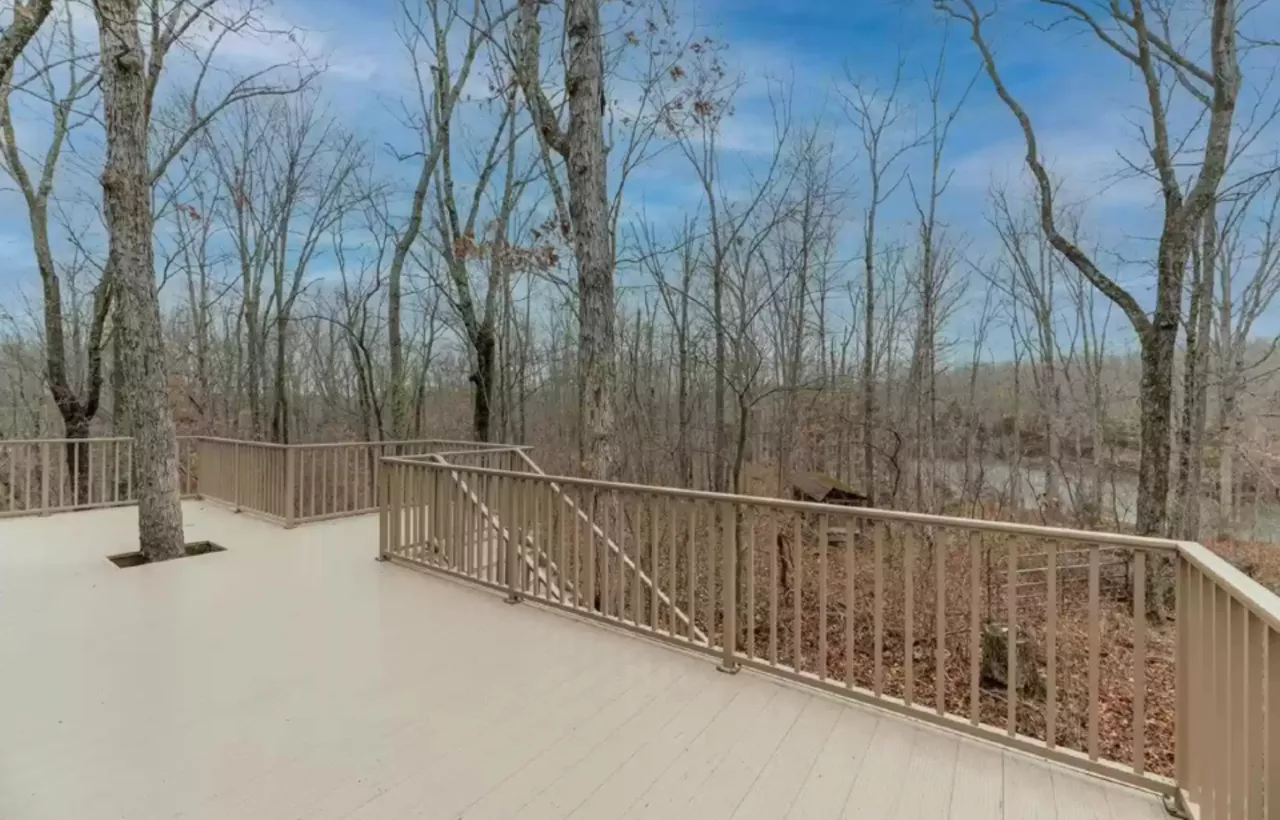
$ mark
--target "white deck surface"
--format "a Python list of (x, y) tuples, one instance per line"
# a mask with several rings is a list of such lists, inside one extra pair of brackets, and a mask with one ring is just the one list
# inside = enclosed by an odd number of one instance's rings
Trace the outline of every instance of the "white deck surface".
[(510, 606), (486, 592), (375, 561), (376, 519), (369, 516), (288, 530), (191, 501), (186, 508), (189, 540), (214, 539), (230, 551), (128, 570), (115, 569), (103, 556), (133, 548), (133, 508), (0, 521), (0, 818), (7, 820), (145, 820), (149, 818), (357, 820), (527, 818), (631, 819), (1010, 818), (1162, 818), (1156, 798), (751, 673), (723, 676), (710, 661), (529, 605)]

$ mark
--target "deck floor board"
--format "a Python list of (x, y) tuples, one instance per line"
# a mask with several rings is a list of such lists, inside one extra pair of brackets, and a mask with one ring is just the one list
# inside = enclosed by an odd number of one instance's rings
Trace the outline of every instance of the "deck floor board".
[(285, 820), (387, 820), (403, 818), (564, 820), (898, 818), (1117, 820), (1160, 817), (1157, 798), (883, 712), (748, 672), (728, 677), (715, 671), (715, 662), (530, 605), (508, 606), (496, 594), (375, 561), (377, 517), (350, 518), (286, 530), (212, 505), (186, 503), (189, 540), (213, 539), (227, 552), (119, 571), (104, 556), (132, 548), (135, 512), (129, 508), (0, 521), (0, 817), (18, 820)]

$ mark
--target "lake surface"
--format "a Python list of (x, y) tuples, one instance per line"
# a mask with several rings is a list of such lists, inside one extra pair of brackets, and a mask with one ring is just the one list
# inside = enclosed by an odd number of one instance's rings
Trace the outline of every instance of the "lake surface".
[[(1264, 501), (1257, 504), (1251, 496), (1241, 501), (1234, 535), (1242, 539), (1275, 543), (1280, 543), (1280, 504)], [(1103, 518), (1132, 523), (1136, 514), (1137, 478), (1124, 474), (1106, 478), (1103, 493)], [(1046, 484), (1046, 473), (1043, 467), (1024, 465), (1020, 471), (1020, 500), (1024, 509), (1037, 509)], [(992, 461), (982, 464), (981, 474), (984, 493), (993, 492), (1008, 493), (1013, 471), (1007, 462)], [(1064, 508), (1070, 511), (1088, 492), (1087, 486), (1081, 486), (1080, 478), (1073, 474), (1068, 481), (1059, 480), (1060, 494)], [(964, 481), (964, 463), (956, 461), (945, 461), (937, 463), (943, 479), (957, 492)], [(1202, 501), (1201, 516), (1207, 533), (1217, 520), (1217, 499), (1207, 497)]]

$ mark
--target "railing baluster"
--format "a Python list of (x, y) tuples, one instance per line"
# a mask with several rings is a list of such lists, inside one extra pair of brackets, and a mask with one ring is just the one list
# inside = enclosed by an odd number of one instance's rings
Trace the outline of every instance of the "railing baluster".
[(1189, 709), (1191, 683), (1192, 679), (1190, 638), (1193, 628), (1192, 624), (1195, 614), (1193, 599), (1193, 587), (1194, 577), (1190, 563), (1179, 555), (1175, 560), (1177, 584), (1176, 590), (1175, 689), (1176, 706), (1175, 745), (1175, 782), (1184, 788), (1191, 784), (1190, 757), (1192, 753), (1189, 740), (1192, 735), (1190, 724), (1195, 720)]
[(477, 539), (478, 537), (477, 551), (479, 566), (479, 577), (489, 583), (495, 583), (494, 553), (493, 548), (494, 541), (492, 521), (494, 511), (491, 490), (493, 476), (487, 474), (478, 476), (478, 498), (482, 506), (478, 516)]
[(63, 509), (66, 505), (66, 468), (65, 445), (59, 448), (61, 451), (56, 459), (58, 500), (57, 507)]
[(980, 661), (981, 655), (980, 632), (980, 605), (981, 585), (979, 581), (981, 570), (981, 532), (970, 531), (968, 541), (970, 564), (970, 604), (969, 643), (970, 725), (978, 726), (980, 719)]
[[(1250, 613), (1248, 628), (1249, 643), (1246, 650), (1248, 667), (1247, 674), (1246, 714), (1252, 716), (1246, 726), (1248, 737), (1247, 767), (1244, 775), (1248, 785), (1247, 804), (1250, 818), (1260, 818), (1264, 816), (1264, 795), (1271, 788), (1264, 788), (1266, 774), (1265, 725), (1255, 717), (1264, 714), (1265, 707), (1266, 679), (1265, 655), (1270, 626), (1255, 614)], [(1273, 785), (1280, 781), (1274, 779), (1270, 781)]]
[(695, 622), (697, 609), (696, 602), (696, 544), (697, 502), (690, 499), (688, 514), (688, 532), (687, 545), (686, 579), (688, 598), (688, 620), (687, 636), (690, 641), (694, 641), (696, 634)]
[(81, 447), (78, 441), (70, 447), (72, 455), (72, 474), (71, 478), (72, 506), (77, 507), (82, 503), (80, 482), (81, 470), (80, 455)]
[(828, 642), (827, 631), (828, 609), (828, 572), (829, 516), (824, 513), (819, 516), (818, 575), (819, 638), (818, 677), (824, 681), (828, 676)]
[(935, 666), (934, 673), (935, 707), (937, 715), (945, 715), (946, 699), (946, 687), (945, 664), (947, 655), (946, 640), (946, 583), (947, 553), (943, 541), (932, 528), (927, 528), (927, 539), (934, 544), (935, 579), (935, 631), (934, 652)]
[(1224, 728), (1227, 745), (1227, 765), (1230, 778), (1227, 785), (1236, 816), (1244, 817), (1244, 812), (1240, 810), (1248, 795), (1248, 784), (1246, 778), (1249, 766), (1247, 754), (1248, 738), (1244, 706), (1247, 689), (1246, 685), (1248, 632), (1248, 614), (1244, 607), (1229, 593), (1227, 602), (1231, 612), (1230, 626), (1231, 636), (1229, 651), (1228, 682), (1229, 721)]
[(1280, 817), (1280, 796), (1274, 787), (1280, 783), (1280, 633), (1269, 625), (1266, 630), (1266, 668), (1263, 684), (1265, 691), (1266, 752), (1265, 769), (1266, 778), (1265, 797), (1268, 820)]
[(542, 559), (543, 572), (546, 580), (543, 586), (543, 598), (549, 602), (553, 599), (551, 585), (553, 581), (552, 568), (554, 559), (553, 554), (554, 531), (552, 523), (552, 501), (549, 484), (539, 481), (536, 486), (538, 487), (538, 517), (537, 530), (541, 546), (539, 553)]
[(432, 538), (430, 532), (430, 524), (435, 515), (434, 502), (434, 492), (440, 474), (429, 465), (415, 466), (411, 468), (406, 466), (405, 470), (415, 477), (414, 488), (415, 496), (413, 505), (414, 537), (412, 541), (413, 547), (408, 553), (414, 560), (431, 563), (432, 549)]
[(779, 526), (776, 518), (771, 514), (769, 529), (770, 559), (769, 621), (769, 643), (768, 647), (769, 663), (776, 666), (778, 662), (778, 622), (779, 614), (778, 597), (779, 575)]
[(426, 468), (435, 478), (430, 504), (434, 507), (432, 512), (438, 521), (438, 532), (433, 546), (428, 555), (431, 562), (436, 567), (447, 570), (453, 570), (452, 550), (456, 549), (451, 517), (452, 506), (451, 498), (455, 485), (452, 473), (449, 467), (435, 463), (429, 462)]
[(873, 534), (874, 550), (874, 594), (874, 636), (873, 649), (874, 657), (873, 690), (876, 697), (881, 697), (883, 693), (883, 637), (884, 615), (884, 577), (883, 568), (884, 558), (885, 524), (881, 521), (877, 521), (874, 526)]
[(395, 484), (395, 512), (394, 516), (395, 524), (395, 536), (394, 541), (396, 552), (400, 554), (405, 554), (406, 536), (405, 506), (406, 490), (406, 468), (402, 465), (396, 465), (394, 480)]
[(916, 561), (914, 531), (911, 525), (905, 525), (902, 532), (903, 548), (904, 620), (903, 650), (904, 654), (904, 686), (903, 701), (909, 706), (914, 704), (914, 614), (915, 576)]
[(599, 597), (599, 610), (603, 615), (608, 616), (612, 605), (610, 561), (612, 551), (609, 546), (611, 540), (616, 543), (616, 539), (612, 535), (613, 530), (610, 525), (613, 517), (612, 501), (613, 497), (612, 491), (606, 490), (600, 506), (602, 515), (600, 526), (603, 537), (600, 545), (601, 555)]
[(1141, 774), (1145, 771), (1145, 730), (1146, 662), (1146, 558), (1144, 550), (1137, 550), (1134, 555), (1133, 638), (1134, 667), (1133, 671), (1132, 764), (1134, 772)]
[(663, 502), (668, 521), (669, 588), (669, 610), (668, 633), (673, 636), (677, 634), (678, 626), (677, 610), (678, 586), (677, 560), (678, 556), (677, 522), (679, 507), (678, 503), (674, 498), (666, 497)]
[[(34, 454), (34, 448), (28, 446), (25, 451), (24, 508), (29, 511), (32, 507), (31, 503)], [(44, 480), (44, 476), (42, 474), (42, 484)]]
[[(554, 505), (557, 536), (559, 589), (559, 603), (565, 606), (566, 598), (566, 588), (569, 584), (568, 576), (566, 572), (568, 548), (566, 526), (566, 519), (570, 512), (564, 502), (565, 497), (563, 493), (565, 488), (561, 487), (561, 494), (552, 493), (552, 501)], [(576, 593), (576, 581), (573, 587)]]
[[(573, 554), (575, 599), (578, 607), (583, 608), (588, 605), (589, 599), (585, 598), (583, 585), (585, 581), (585, 574), (583, 570), (581, 544), (582, 520), (580, 516), (575, 513), (572, 517), (573, 529)], [(574, 509), (581, 510), (581, 501), (583, 494), (580, 487), (574, 487)], [(589, 528), (590, 521), (589, 515), (587, 524)]]
[(468, 570), (467, 554), (470, 549), (470, 544), (467, 537), (468, 503), (466, 484), (467, 475), (462, 468), (455, 468), (455, 474), (457, 478), (452, 487), (451, 498), (453, 502), (452, 516), (454, 524), (454, 533), (453, 566), (456, 571), (466, 574)]
[(1098, 697), (1099, 691), (1100, 637), (1099, 591), (1100, 577), (1100, 551), (1096, 545), (1089, 545), (1088, 593), (1088, 644), (1089, 648), (1088, 667), (1088, 754), (1090, 760), (1097, 760), (1099, 753), (1099, 714)]
[(643, 498), (637, 494), (632, 505), (632, 518), (631, 523), (634, 548), (634, 561), (632, 567), (631, 589), (632, 623), (638, 625), (643, 622), (643, 602), (641, 576), (641, 570), (643, 546), (642, 532), (643, 504)]
[(734, 673), (739, 669), (736, 657), (736, 643), (738, 635), (736, 618), (737, 612), (736, 592), (737, 588), (737, 560), (738, 552), (736, 540), (737, 522), (737, 514), (735, 506), (730, 503), (721, 503), (719, 507), (720, 530), (719, 547), (724, 574), (722, 587), (723, 607), (723, 627), (721, 633), (722, 653), (721, 672)]
[[(316, 447), (311, 449), (311, 492), (310, 496), (311, 508), (311, 517), (316, 518), (323, 516), (324, 470), (324, 449)], [(402, 471), (406, 468), (401, 465), (398, 469)], [(393, 451), (392, 455), (396, 455)]]
[(845, 557), (844, 567), (845, 577), (845, 683), (847, 688), (853, 688), (856, 682), (855, 664), (856, 632), (856, 565), (855, 528), (861, 529), (861, 522), (855, 527), (855, 522), (844, 518), (842, 525), (845, 531), (844, 549)]
[(745, 586), (746, 602), (744, 612), (746, 620), (743, 625), (746, 639), (745, 655), (753, 660), (756, 655), (756, 554), (755, 543), (756, 515), (753, 507), (745, 507), (740, 511), (735, 507), (735, 516), (741, 515), (742, 524), (742, 534), (746, 541), (745, 547), (741, 550), (743, 565), (740, 570), (745, 576)]
[(1018, 643), (1019, 639), (1017, 621), (1018, 610), (1017, 599), (1017, 576), (1019, 560), (1016, 542), (1011, 538), (1008, 542), (1006, 560), (1007, 567), (1006, 590), (1007, 627), (1006, 632), (1007, 678), (1007, 733), (1011, 738), (1017, 734), (1018, 695)]
[(15, 476), (19, 449), (19, 445), (5, 446), (0, 445), (0, 453), (8, 453), (9, 479), (8, 483), (9, 487), (7, 512), (12, 512), (16, 510), (16, 480)]
[(792, 604), (792, 664), (796, 672), (802, 671), (803, 664), (802, 643), (802, 617), (801, 608), (803, 585), (803, 565), (804, 553), (802, 539), (802, 513), (796, 513), (793, 519), (793, 537), (791, 546), (792, 558), (792, 577), (791, 582)]
[(598, 499), (595, 486), (591, 486), (588, 490), (589, 506), (588, 519), (585, 523), (587, 538), (587, 554), (586, 558), (587, 572), (586, 606), (590, 609), (603, 614), (603, 607), (598, 604), (596, 569), (596, 530), (598, 507)]
[(521, 600), (519, 576), (517, 570), (518, 552), (517, 491), (517, 479), (509, 476), (501, 476), (501, 484), (502, 504), (505, 536), (503, 543), (504, 582), (508, 590), (507, 600), (513, 604)]
[(617, 567), (615, 595), (616, 601), (615, 616), (621, 621), (625, 620), (626, 596), (626, 589), (625, 582), (626, 548), (628, 529), (624, 506), (618, 494), (615, 490), (611, 495), (612, 516), (614, 521), (614, 529), (617, 535), (616, 543), (618, 548), (617, 557)]
[(1230, 616), (1227, 594), (1220, 586), (1213, 584), (1214, 626), (1215, 632), (1213, 674), (1213, 703), (1216, 708), (1216, 722), (1209, 733), (1210, 741), (1209, 757), (1213, 770), (1211, 781), (1213, 785), (1213, 807), (1209, 816), (1215, 820), (1227, 817), (1228, 799), (1227, 785), (1230, 778), (1229, 766), (1230, 762), (1226, 743), (1230, 693), (1227, 687), (1227, 670), (1230, 663)]
[(1057, 542), (1050, 540), (1046, 549), (1047, 596), (1046, 605), (1047, 615), (1046, 640), (1046, 744), (1052, 750), (1056, 745), (1057, 700), (1056, 650), (1058, 605), (1057, 584), (1058, 561), (1057, 556)]
[(660, 623), (658, 589), (660, 576), (659, 571), (659, 532), (660, 528), (659, 505), (659, 497), (655, 495), (649, 499), (650, 568), (649, 625), (650, 629), (656, 633)]

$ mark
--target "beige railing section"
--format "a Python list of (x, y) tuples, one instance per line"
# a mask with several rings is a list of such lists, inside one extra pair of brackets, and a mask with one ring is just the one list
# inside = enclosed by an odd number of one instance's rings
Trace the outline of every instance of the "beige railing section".
[(1177, 578), (1178, 590), (1178, 750), (1176, 778), (1184, 804), (1191, 809), (1190, 815), (1204, 819), (1280, 817), (1280, 599), (1199, 544), (1181, 544)]
[[(179, 437), (179, 476), (183, 497), (200, 497), (291, 526), (298, 523), (376, 512), (379, 458), (439, 452), (459, 453), (522, 449), (504, 445), (431, 439), (407, 441), (285, 445), (215, 437)], [(135, 503), (133, 445), (131, 438), (0, 440), (0, 517), (100, 508)]]
[(458, 453), (481, 452), (492, 450), (507, 451), (514, 448), (508, 445), (432, 439), (420, 440), (291, 445), (290, 456), (294, 461), (294, 490), (296, 521), (307, 522), (374, 512), (378, 509), (379, 461), (384, 456), (424, 456), (439, 452)]
[[(125, 505), (136, 502), (133, 475), (133, 439), (118, 436), (82, 439), (0, 440), (0, 517), (41, 514)], [(197, 491), (196, 462), (196, 440), (184, 437), (179, 439), (179, 478), (183, 497), (193, 496)]]
[[(1200, 546), (1150, 538), (545, 476), (528, 466), (519, 471), (428, 460), (384, 459), (380, 552), (392, 560), (454, 575), (502, 591), (512, 600), (530, 599), (716, 656), (725, 671), (750, 667), (999, 742), (1099, 774), (1179, 796), (1204, 818), (1271, 817), (1280, 813), (1280, 779), (1280, 705), (1280, 653), (1278, 599)], [(1147, 614), (1153, 594), (1177, 600), (1177, 617), (1166, 624)], [(538, 584), (528, 560), (555, 566), (559, 585)], [(463, 487), (481, 501), (483, 516), (457, 501)], [(504, 528), (517, 537), (502, 539), (485, 534)]]

